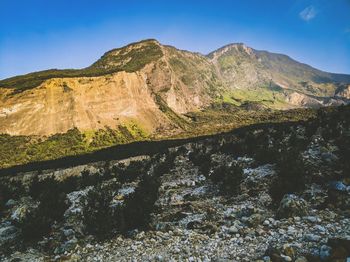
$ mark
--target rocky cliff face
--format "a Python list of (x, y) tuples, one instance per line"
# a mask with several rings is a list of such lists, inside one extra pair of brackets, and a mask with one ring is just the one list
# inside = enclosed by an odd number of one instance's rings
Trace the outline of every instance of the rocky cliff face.
[(183, 129), (183, 114), (204, 109), (215, 103), (228, 102), (238, 106), (243, 105), (247, 102), (261, 103), (263, 106), (278, 109), (285, 109), (297, 107), (317, 107), (325, 105), (337, 105), (347, 103), (349, 98), (346, 89), (340, 82), (350, 83), (350, 76), (325, 73), (295, 61), (286, 56), (255, 50), (242, 44), (234, 44), (226, 46), (206, 56), (181, 50), (168, 46), (164, 46), (154, 40), (146, 40), (106, 52), (97, 62), (86, 68), (77, 70), (49, 70), (16, 77), (0, 81), (0, 133), (15, 135), (50, 135), (64, 132), (75, 127), (82, 131), (89, 131), (107, 127), (114, 129), (119, 125), (132, 123), (149, 134), (160, 134), (173, 133)]
[[(15, 135), (49, 135), (57, 133), (63, 133), (74, 127), (84, 131), (95, 130), (106, 127), (115, 128), (121, 124), (134, 123), (149, 133), (180, 128), (167, 114), (180, 114), (200, 109), (209, 105), (220, 90), (220, 84), (211, 65), (203, 56), (183, 51), (170, 47), (161, 46), (157, 41), (149, 40), (108, 52), (98, 61), (89, 68), (75, 72), (59, 72), (41, 77), (35, 74), (25, 82), (2, 81), (2, 85), (7, 88), (0, 88), (0, 132)], [(26, 84), (33, 80), (35, 85), (29, 88)]]
[(40, 86), (33, 89), (24, 91), (20, 94), (3, 98), (3, 106), (1, 114), (1, 132), (8, 133), (14, 135), (24, 134), (29, 135), (46, 135), (65, 132), (73, 127), (77, 127), (81, 130), (96, 130), (107, 126), (116, 128), (117, 125), (133, 121), (137, 123), (146, 130), (150, 132), (161, 123), (165, 125), (169, 124), (169, 120), (165, 118), (152, 97), (152, 93), (148, 88), (145, 82), (145, 75), (138, 73), (119, 72), (109, 76), (91, 77), (61, 78), (55, 78), (44, 81)]
[(182, 260), (285, 261), (345, 261), (350, 256), (349, 241), (350, 182), (349, 171), (349, 106), (331, 110), (320, 110), (317, 118), (307, 122), (258, 125), (171, 148), (163, 152), (120, 160), (102, 161), (63, 169), (35, 171), (0, 178), (0, 212), (0, 260), (5, 261), (45, 261), (50, 259), (70, 261), (129, 261)]

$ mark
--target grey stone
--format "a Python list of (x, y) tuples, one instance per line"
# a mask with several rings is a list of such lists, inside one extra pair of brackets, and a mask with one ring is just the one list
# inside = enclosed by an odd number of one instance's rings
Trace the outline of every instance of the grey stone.
[(239, 232), (239, 231), (235, 226), (231, 226), (228, 231), (230, 234), (235, 234)]
[(269, 226), (270, 224), (269, 220), (265, 220), (263, 223), (264, 226)]
[(347, 187), (348, 188), (343, 182), (339, 181), (334, 181), (329, 183), (329, 188), (334, 189), (340, 191), (347, 191)]
[(8, 208), (11, 208), (15, 206), (17, 203), (18, 202), (12, 199), (10, 199), (6, 202), (5, 206)]
[(321, 237), (317, 235), (313, 234), (306, 234), (305, 236), (305, 240), (309, 241), (310, 242), (319, 242), (321, 239)]
[(288, 262), (292, 261), (292, 258), (288, 256), (281, 254), (281, 258), (285, 261)]
[(318, 219), (316, 218), (318, 217), (312, 216), (305, 216), (307, 217), (303, 217), (303, 219), (308, 221), (312, 223), (316, 223)]
[(35, 212), (39, 205), (39, 202), (34, 200), (30, 197), (23, 197), (19, 202), (19, 204), (14, 210), (11, 215), (11, 220), (15, 221), (13, 222), (21, 223), (25, 221), (30, 213)]
[(330, 257), (332, 248), (326, 245), (322, 245), (320, 249), (320, 256), (321, 260), (326, 260)]
[(283, 197), (283, 198), (280, 203), (279, 207), (276, 214), (278, 218), (286, 218), (298, 216), (304, 216), (308, 214), (308, 209), (307, 202), (303, 199), (293, 194), (288, 194)]

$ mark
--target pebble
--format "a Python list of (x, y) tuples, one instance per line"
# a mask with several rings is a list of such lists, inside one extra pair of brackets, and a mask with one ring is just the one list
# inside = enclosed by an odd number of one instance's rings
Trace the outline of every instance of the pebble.
[(312, 242), (317, 242), (321, 240), (321, 237), (317, 235), (313, 234), (306, 234), (305, 237), (306, 240)]
[(239, 232), (239, 231), (235, 226), (231, 226), (228, 231), (229, 231), (230, 234), (235, 234)]
[(269, 226), (270, 225), (270, 221), (269, 220), (265, 220), (263, 223), (264, 226)]
[(314, 216), (307, 216), (302, 219), (305, 219), (307, 221), (311, 222), (312, 223), (316, 223), (317, 222), (317, 218)]

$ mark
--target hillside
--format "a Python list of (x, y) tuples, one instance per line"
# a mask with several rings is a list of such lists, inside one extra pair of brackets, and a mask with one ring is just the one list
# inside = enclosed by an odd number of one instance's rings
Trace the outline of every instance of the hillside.
[(349, 155), (350, 143), (350, 106), (318, 109), (315, 118), (307, 121), (260, 124), (238, 129), (223, 134), (172, 142), (166, 141), (152, 142), (136, 151), (134, 146), (125, 146), (117, 155), (110, 150), (107, 158), (92, 158), (88, 154), (85, 161), (71, 165), (64, 161), (61, 166), (48, 166), (40, 164), (26, 172), (12, 172), (0, 177), (0, 261), (166, 261), (183, 261), (191, 257), (193, 261), (317, 261), (345, 261), (350, 255), (349, 243), (350, 175)]
[[(312, 111), (296, 111), (283, 114), (277, 111), (299, 108), (315, 108), (349, 103), (350, 96), (350, 76), (323, 72), (293, 60), (288, 56), (255, 50), (242, 44), (230, 44), (207, 55), (185, 51), (161, 44), (157, 40), (150, 39), (108, 51), (97, 61), (88, 67), (81, 69), (57, 70), (48, 70), (11, 78), (0, 81), (0, 141), (3, 151), (0, 157), (1, 166), (5, 166), (91, 152), (105, 147), (137, 141), (196, 136), (215, 133), (251, 124), (271, 121), (278, 122), (289, 120), (305, 120), (312, 117)], [(23, 150), (12, 150), (19, 147)]]
[(162, 46), (154, 40), (147, 40), (107, 52), (95, 63), (87, 68), (79, 70), (53, 70), (34, 73), (1, 81), (0, 86), (0, 132), (15, 135), (48, 135), (65, 132), (75, 127), (82, 131), (90, 131), (103, 129), (107, 126), (114, 129), (121, 125), (128, 128), (132, 125), (146, 133), (154, 133), (156, 129), (163, 133), (169, 130), (175, 130), (181, 126), (182, 119), (181, 114), (208, 106), (220, 90), (220, 84), (209, 62), (202, 56)]
[(278, 102), (285, 105), (302, 106), (312, 107), (324, 105), (338, 104), (349, 99), (350, 97), (344, 94), (344, 90), (349, 90), (350, 75), (341, 75), (324, 72), (298, 62), (285, 55), (256, 50), (240, 43), (238, 44), (231, 44), (221, 48), (207, 55), (216, 66), (223, 80), (230, 89), (232, 101), (235, 101), (255, 95), (257, 101), (261, 101), (258, 97), (262, 95), (266, 99), (265, 104), (271, 107)]

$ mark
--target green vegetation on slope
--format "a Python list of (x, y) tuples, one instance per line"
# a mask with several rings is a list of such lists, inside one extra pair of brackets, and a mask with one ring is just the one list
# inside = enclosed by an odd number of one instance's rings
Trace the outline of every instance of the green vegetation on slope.
[(148, 134), (138, 125), (132, 122), (123, 126), (119, 126), (115, 129), (107, 128), (95, 131), (81, 132), (77, 129), (70, 130), (66, 133), (53, 135), (45, 139), (43, 138), (19, 136), (0, 135), (0, 168), (3, 168), (26, 163), (37, 161), (56, 159), (61, 157), (78, 155), (95, 151), (99, 149), (120, 144), (126, 144), (132, 142), (152, 139), (157, 140), (167, 138), (186, 138), (218, 133), (231, 130), (240, 127), (258, 123), (270, 123), (305, 120), (315, 117), (317, 110), (307, 109), (299, 109), (287, 111), (278, 111), (264, 110), (254, 111), (248, 110), (225, 103), (215, 104), (212, 107), (202, 111), (190, 113), (186, 115), (188, 120), (176, 114), (163, 104), (161, 100), (159, 100), (160, 107), (172, 121), (182, 128), (183, 131), (174, 135), (163, 135), (157, 134), (152, 137)]
[[(286, 55), (267, 52), (268, 51), (260, 51), (252, 49), (241, 44), (234, 44), (222, 48), (208, 55), (209, 58), (214, 58), (218, 53), (217, 61), (218, 67), (222, 74), (224, 80), (230, 86), (237, 88), (245, 89), (258, 88), (272, 82), (283, 84), (285, 89), (289, 89), (310, 95), (321, 96), (333, 96), (336, 89), (341, 85), (340, 82), (349, 83), (350, 77), (345, 75), (338, 75), (325, 72), (318, 70), (307, 65), (296, 61)], [(223, 48), (227, 48), (225, 51)]]
[(92, 77), (104, 75), (121, 71), (132, 72), (142, 69), (145, 65), (162, 57), (162, 52), (158, 44), (150, 40), (146, 40), (138, 43), (143, 45), (137, 48), (132, 48), (132, 44), (126, 47), (112, 50), (106, 53), (95, 63), (89, 67), (82, 69), (67, 69), (63, 70), (55, 69), (42, 71), (14, 77), (3, 80), (0, 81), (0, 88), (15, 88), (18, 93), (38, 86), (46, 80), (53, 78), (84, 77)]
[(199, 54), (192, 53), (185, 51), (178, 50), (172, 47), (167, 47), (167, 51), (170, 57), (169, 62), (170, 66), (180, 80), (185, 85), (190, 88), (196, 88), (205, 90), (211, 97), (216, 97), (217, 95), (223, 88), (222, 82), (219, 78), (215, 69), (214, 65), (209, 62), (206, 57)]
[(138, 43), (139, 44), (145, 43), (141, 47), (136, 46), (134, 48), (132, 44), (126, 47), (112, 50), (104, 54), (97, 62), (93, 64), (90, 68), (97, 70), (110, 70), (119, 71), (134, 72), (139, 70), (143, 68), (147, 64), (160, 58), (163, 54), (161, 50), (160, 46), (153, 41), (146, 41), (148, 40)]
[(41, 138), (25, 136), (12, 136), (5, 134), (0, 134), (0, 168), (38, 161), (55, 159), (67, 156), (73, 156), (95, 151), (99, 149), (119, 144), (126, 144), (134, 141), (147, 140), (149, 135), (140, 127), (134, 123), (130, 123), (127, 125), (121, 125), (114, 129), (108, 128), (95, 131), (85, 132), (81, 132), (77, 129), (72, 129), (63, 134), (55, 134), (45, 139)]
[(262, 87), (258, 89), (233, 89), (222, 94), (222, 96), (218, 99), (219, 103), (220, 101), (238, 106), (242, 105), (247, 102), (257, 102), (261, 104), (270, 108), (277, 109), (281, 109), (285, 108), (286, 104), (283, 94), (278, 90), (273, 90), (269, 88)]
[(136, 124), (131, 122), (127, 125), (119, 125), (117, 129), (112, 129), (108, 127), (104, 129), (100, 129), (97, 131), (92, 131), (90, 135), (90, 141), (89, 146), (91, 149), (102, 148), (119, 144), (125, 144), (133, 141), (146, 140), (149, 135), (141, 128)]
[(253, 110), (246, 110), (244, 104), (240, 107), (235, 106), (230, 103), (219, 103), (211, 105), (212, 107), (202, 111), (189, 113), (185, 115), (193, 120), (192, 125), (194, 128), (176, 137), (186, 137), (212, 134), (229, 131), (241, 127), (261, 123), (277, 123), (293, 121), (301, 121), (310, 119), (316, 117), (316, 110), (312, 109), (296, 109), (284, 111), (267, 109)]

